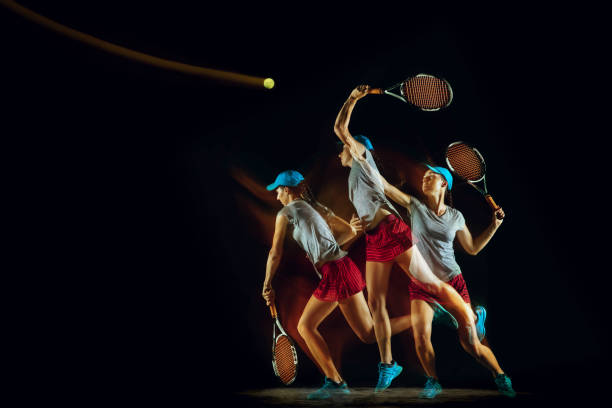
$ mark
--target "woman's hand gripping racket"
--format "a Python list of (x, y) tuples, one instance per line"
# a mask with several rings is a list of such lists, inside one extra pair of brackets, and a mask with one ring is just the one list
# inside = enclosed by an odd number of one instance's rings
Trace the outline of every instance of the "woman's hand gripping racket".
[[(436, 111), (449, 106), (453, 99), (453, 91), (448, 81), (436, 77), (428, 74), (419, 74), (413, 77), (410, 77), (401, 82), (386, 89), (369, 89), (367, 93), (376, 94), (384, 94), (392, 96), (417, 107), (424, 111)], [(390, 92), (398, 87), (401, 94)]]
[[(290, 385), (295, 380), (297, 373), (297, 353), (293, 342), (284, 330), (279, 320), (274, 301), (270, 306), (271, 315), (275, 321), (273, 325), (272, 365), (276, 376), (286, 385)], [(277, 327), (280, 332), (277, 336)]]
[(477, 149), (472, 147), (461, 141), (452, 143), (447, 147), (445, 157), (449, 169), (465, 180), (478, 191), (483, 194), (486, 200), (496, 213), (496, 217), (500, 220), (504, 218), (503, 211), (497, 211), (501, 208), (495, 202), (492, 197), (488, 192), (485, 179), (486, 167), (485, 162), (483, 157)]

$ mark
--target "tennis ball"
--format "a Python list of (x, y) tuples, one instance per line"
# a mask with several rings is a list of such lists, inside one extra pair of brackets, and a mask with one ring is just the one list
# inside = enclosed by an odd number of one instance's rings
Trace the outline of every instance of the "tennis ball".
[(272, 89), (273, 88), (275, 84), (273, 79), (271, 78), (266, 78), (263, 82), (264, 87), (268, 89)]

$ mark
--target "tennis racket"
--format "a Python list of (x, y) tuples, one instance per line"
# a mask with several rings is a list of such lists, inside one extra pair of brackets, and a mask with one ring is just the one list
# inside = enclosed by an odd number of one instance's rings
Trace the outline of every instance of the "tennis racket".
[[(500, 208), (495, 202), (492, 197), (488, 192), (485, 175), (486, 171), (486, 165), (483, 157), (477, 149), (472, 147), (461, 141), (451, 143), (447, 148), (445, 156), (449, 169), (465, 180), (483, 195), (491, 207), (496, 211)], [(498, 219), (504, 218), (498, 214)]]
[[(273, 325), (272, 363), (275, 375), (280, 379), (283, 384), (290, 385), (295, 380), (297, 373), (297, 353), (293, 342), (284, 330), (280, 322), (274, 302), (270, 307), (272, 317), (275, 321)], [(280, 333), (277, 336), (277, 327)]]
[[(422, 73), (407, 79), (386, 89), (373, 88), (367, 93), (376, 94), (384, 94), (392, 96), (417, 107), (424, 111), (436, 111), (449, 106), (453, 99), (453, 92), (449, 82), (431, 75)], [(395, 93), (391, 91), (399, 88), (400, 94)]]

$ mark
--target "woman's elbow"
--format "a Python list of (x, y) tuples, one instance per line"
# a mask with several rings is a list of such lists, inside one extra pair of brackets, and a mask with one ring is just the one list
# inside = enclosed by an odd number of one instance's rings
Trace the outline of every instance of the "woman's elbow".
[(347, 234), (347, 235), (339, 237), (337, 240), (338, 245), (341, 247), (342, 247), (346, 244), (354, 239), (356, 235), (351, 234)]
[(334, 132), (338, 135), (345, 135), (348, 131), (348, 127), (346, 123), (342, 123), (341, 121), (336, 121), (334, 125)]
[(279, 251), (275, 249), (271, 249), (269, 252), (268, 256), (270, 260), (276, 261), (280, 260), (282, 256), (282, 251)]
[(467, 254), (473, 256), (477, 254), (478, 252), (474, 246), (468, 245), (464, 245), (462, 242), (461, 247), (465, 252)]

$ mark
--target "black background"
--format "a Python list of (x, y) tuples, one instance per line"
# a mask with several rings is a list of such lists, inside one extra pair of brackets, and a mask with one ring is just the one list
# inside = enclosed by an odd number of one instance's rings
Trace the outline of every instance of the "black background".
[[(294, 166), (306, 171), (313, 162), (333, 158), (333, 120), (351, 89), (362, 82), (384, 87), (418, 71), (439, 74), (449, 79), (457, 96), (448, 111), (427, 115), (390, 98), (367, 98), (358, 105), (351, 128), (372, 136), (376, 144), (417, 157), (424, 147), (435, 155), (452, 140), (464, 139), (481, 148), (489, 165), (489, 186), (509, 217), (479, 259), (459, 255), (473, 295), (486, 302), (491, 313), (490, 340), (518, 390), (581, 390), (604, 379), (607, 358), (606, 313), (606, 179), (605, 83), (599, 75), (602, 32), (597, 32), (597, 12), (513, 6), (465, 9), (321, 8), (304, 3), (284, 6), (194, 5), (186, 2), (158, 5), (141, 2), (19, 2), (25, 6), (66, 25), (117, 44), (167, 59), (276, 79), (274, 90), (244, 88), (141, 65), (62, 37), (0, 8), (2, 63), (2, 131), (8, 168), (5, 175), (15, 215), (14, 241), (23, 253), (27, 284), (40, 291), (42, 302), (24, 302), (23, 313), (42, 327), (55, 327), (42, 350), (54, 357), (52, 342), (67, 355), (77, 355), (75, 366), (102, 375), (110, 389), (143, 388), (148, 397), (174, 391), (197, 398), (213, 384), (216, 390), (237, 390), (277, 385), (269, 367), (269, 321), (259, 296), (268, 248), (248, 235), (233, 191), (238, 188), (228, 172), (233, 166), (245, 169), (262, 184), (271, 182), (278, 172)], [(483, 370), (446, 345), (448, 359), (456, 358), (472, 367), (456, 376), (441, 374), (448, 384), (490, 386)], [(300, 377), (301, 385), (312, 386), (320, 379), (309, 361)]]

